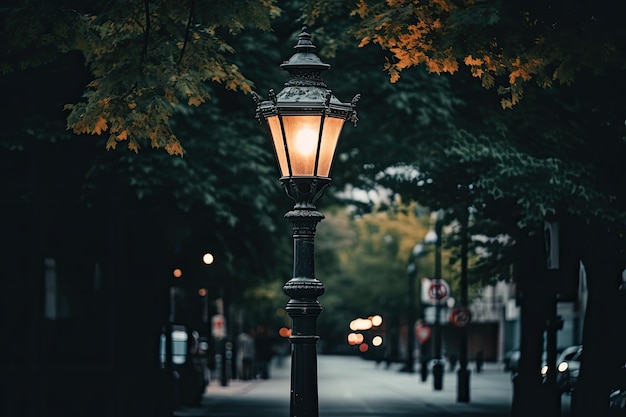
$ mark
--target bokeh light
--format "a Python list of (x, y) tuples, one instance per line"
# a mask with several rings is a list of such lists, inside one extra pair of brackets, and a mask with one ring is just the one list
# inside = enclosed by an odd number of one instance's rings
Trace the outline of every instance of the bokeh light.
[(356, 345), (362, 343), (364, 339), (364, 337), (362, 334), (356, 333), (350, 333), (348, 336), (348, 343), (351, 345)]
[(205, 253), (202, 258), (203, 262), (207, 265), (209, 265), (213, 263), (214, 261), (214, 256), (210, 253)]

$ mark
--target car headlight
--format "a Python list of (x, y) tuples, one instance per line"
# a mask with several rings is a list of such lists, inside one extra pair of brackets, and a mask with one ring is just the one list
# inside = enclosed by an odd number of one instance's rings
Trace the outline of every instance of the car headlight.
[(568, 362), (564, 362), (566, 361), (562, 362), (558, 365), (557, 370), (560, 372), (564, 372), (568, 369), (569, 365)]
[(541, 372), (540, 370), (542, 376), (546, 376), (548, 372), (548, 367), (549, 366), (545, 365), (543, 367), (542, 365)]

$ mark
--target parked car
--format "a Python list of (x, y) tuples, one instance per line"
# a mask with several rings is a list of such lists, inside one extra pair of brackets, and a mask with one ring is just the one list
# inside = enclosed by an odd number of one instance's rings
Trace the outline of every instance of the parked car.
[(520, 355), (520, 350), (512, 350), (507, 352), (506, 352), (505, 356), (503, 360), (504, 366), (504, 372), (510, 372), (515, 375), (518, 371)]
[[(559, 355), (556, 362), (557, 366), (556, 380), (558, 389), (562, 393), (571, 393), (574, 389), (579, 375), (582, 356), (582, 345), (576, 345), (565, 348)], [(548, 363), (544, 363), (541, 369), (541, 374), (545, 381), (549, 367)]]
[(609, 417), (626, 417), (626, 365), (621, 367), (616, 380), (616, 384), (610, 395), (609, 400)]
[(170, 358), (167, 357), (168, 352), (166, 348), (167, 338), (165, 332), (160, 335), (160, 342), (159, 351), (162, 369), (166, 369), (170, 365), (174, 380), (174, 399), (177, 404), (188, 406), (196, 406), (200, 404), (202, 396), (209, 382), (208, 361), (206, 353), (210, 347), (207, 340), (200, 338), (198, 331), (187, 329), (185, 325), (172, 324), (171, 329), (171, 341)]
[(609, 416), (614, 417), (622, 417), (626, 416), (626, 389), (616, 389), (611, 392), (609, 399)]

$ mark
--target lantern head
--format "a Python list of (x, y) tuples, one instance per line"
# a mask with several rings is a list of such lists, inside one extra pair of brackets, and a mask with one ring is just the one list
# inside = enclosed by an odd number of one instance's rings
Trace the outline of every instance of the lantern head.
[(256, 117), (259, 121), (266, 120), (271, 134), (282, 182), (289, 196), (299, 205), (311, 205), (322, 195), (324, 190), (330, 183), (330, 173), (338, 141), (344, 123), (347, 119), (356, 126), (357, 119), (355, 107), (361, 96), (357, 94), (350, 103), (341, 103), (322, 80), (321, 72), (329, 69), (330, 65), (323, 63), (313, 51), (316, 47), (311, 43), (311, 36), (304, 27), (294, 48), (297, 52), (288, 60), (279, 66), (290, 74), (282, 90), (276, 95), (273, 90), (269, 90), (269, 100), (262, 100), (256, 93), (252, 93), (257, 105)]

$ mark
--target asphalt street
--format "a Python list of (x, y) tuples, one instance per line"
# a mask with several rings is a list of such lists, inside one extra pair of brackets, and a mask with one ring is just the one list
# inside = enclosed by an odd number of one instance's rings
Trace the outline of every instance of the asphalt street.
[[(512, 386), (509, 373), (503, 371), (501, 364), (487, 364), (479, 374), (471, 367), (470, 398), (469, 403), (456, 402), (457, 384), (456, 373), (446, 372), (444, 376), (443, 389), (435, 392), (431, 374), (426, 382), (420, 382), (419, 373), (399, 373), (399, 365), (393, 365), (388, 368), (355, 356), (332, 356), (320, 355), (318, 359), (319, 417), (438, 417), (449, 416), (468, 417), (510, 417)], [(201, 407), (180, 409), (175, 414), (180, 417), (289, 417), (290, 365), (287, 358), (280, 367), (273, 363), (270, 379), (249, 381), (231, 380), (225, 388), (215, 381), (207, 387)]]

